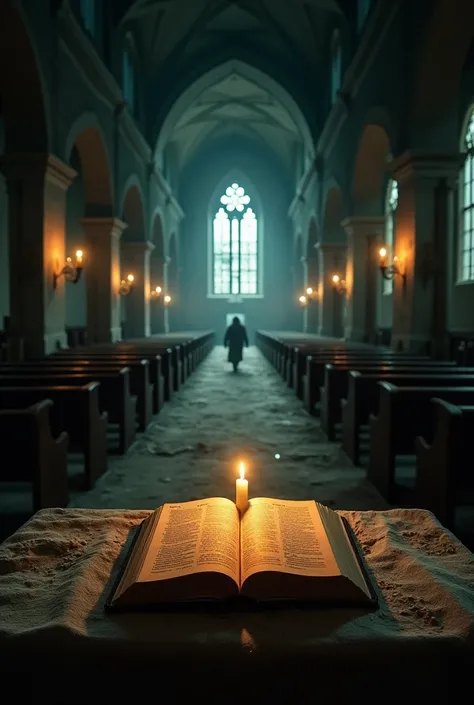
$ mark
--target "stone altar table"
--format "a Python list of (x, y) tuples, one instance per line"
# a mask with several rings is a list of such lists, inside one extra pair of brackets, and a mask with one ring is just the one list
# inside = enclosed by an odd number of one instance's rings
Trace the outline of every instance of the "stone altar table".
[(245, 612), (167, 612), (113, 615), (104, 613), (104, 602), (136, 527), (150, 511), (53, 509), (40, 511), (0, 547), (0, 685), (3, 702), (65, 703), (82, 704), (134, 702), (143, 697), (171, 697), (172, 703), (190, 698), (212, 702), (312, 702), (327, 694), (333, 702), (347, 702), (347, 697), (402, 697), (409, 702), (416, 692), (437, 699), (443, 687), (450, 698), (471, 680), (474, 663), (474, 555), (438, 523), (431, 513), (420, 510), (345, 512), (365, 555), (380, 601), (379, 609), (292, 609)]

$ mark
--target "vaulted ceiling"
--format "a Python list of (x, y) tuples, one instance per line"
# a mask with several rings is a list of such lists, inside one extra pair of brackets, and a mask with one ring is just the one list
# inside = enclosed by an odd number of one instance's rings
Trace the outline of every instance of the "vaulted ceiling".
[[(335, 0), (134, 0), (114, 0), (113, 9), (116, 25), (133, 33), (145, 74), (149, 93), (156, 93), (163, 108), (169, 93), (174, 93), (164, 114), (158, 120), (161, 137), (158, 141), (158, 150), (162, 152), (171, 142), (180, 167), (207, 141), (222, 135), (237, 135), (259, 140), (271, 148), (287, 166), (291, 166), (295, 152), (308, 138), (308, 130), (303, 127), (297, 98), (290, 96), (292, 85), (302, 81), (308, 94), (318, 92), (318, 81), (327, 58), (329, 31), (342, 14), (340, 3)], [(211, 63), (220, 51), (215, 47), (228, 48), (225, 65), (220, 71)], [(269, 72), (252, 71), (252, 52), (269, 65)], [(199, 60), (207, 52), (209, 58), (207, 68), (211, 80), (201, 80)], [(246, 71), (241, 59), (232, 53), (234, 48), (238, 51), (240, 46), (245, 46), (248, 57)], [(290, 90), (282, 91), (276, 84), (284, 73)], [(153, 106), (153, 96), (147, 103)]]
[(325, 33), (331, 14), (341, 12), (338, 0), (134, 0), (114, 0), (115, 19), (122, 24), (135, 23), (140, 31), (140, 44), (148, 60), (155, 67), (163, 64), (170, 55), (176, 52), (188, 53), (198, 45), (210, 39), (217, 33), (249, 33), (265, 43), (273, 42), (288, 51), (304, 55), (309, 63), (321, 60), (325, 45)]

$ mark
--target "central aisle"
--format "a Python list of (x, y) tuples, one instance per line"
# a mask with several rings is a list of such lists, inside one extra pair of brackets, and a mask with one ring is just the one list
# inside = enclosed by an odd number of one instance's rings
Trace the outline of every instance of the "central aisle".
[(238, 459), (246, 460), (250, 496), (263, 496), (293, 499), (314, 499), (334, 508), (353, 509), (381, 509), (387, 506), (365, 478), (365, 469), (355, 469), (336, 444), (328, 443), (319, 426), (319, 421), (306, 413), (301, 403), (254, 346), (244, 351), (245, 359), (236, 375), (232, 372), (223, 347), (216, 347), (179, 392), (135, 443), (125, 457), (109, 457), (109, 470), (99, 481), (93, 490), (75, 496), (69, 506), (96, 508), (155, 508), (164, 502), (188, 500), (212, 496), (223, 496), (234, 499)]

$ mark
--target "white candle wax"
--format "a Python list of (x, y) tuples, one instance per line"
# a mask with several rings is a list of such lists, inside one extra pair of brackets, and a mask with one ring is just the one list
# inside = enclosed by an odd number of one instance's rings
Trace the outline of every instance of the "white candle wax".
[(238, 510), (242, 513), (244, 513), (248, 506), (248, 481), (244, 478), (245, 472), (244, 463), (240, 463), (240, 477), (236, 481), (236, 498), (235, 502)]

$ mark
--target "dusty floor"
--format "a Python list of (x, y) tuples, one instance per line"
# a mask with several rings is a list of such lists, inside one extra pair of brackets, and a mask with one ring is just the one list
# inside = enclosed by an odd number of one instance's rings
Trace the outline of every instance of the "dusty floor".
[(256, 348), (252, 347), (245, 351), (245, 360), (236, 375), (227, 363), (224, 348), (217, 346), (190, 379), (123, 458), (110, 458), (108, 471), (91, 491), (73, 496), (70, 506), (96, 508), (153, 508), (167, 501), (182, 501), (211, 496), (225, 496), (233, 499), (238, 460), (245, 460), (247, 464), (250, 496), (264, 496), (294, 499), (313, 498), (331, 507), (347, 509), (381, 509), (388, 506), (366, 480), (364, 469), (355, 469), (336, 444), (327, 442), (317, 420), (306, 413), (293, 391), (289, 390)]

